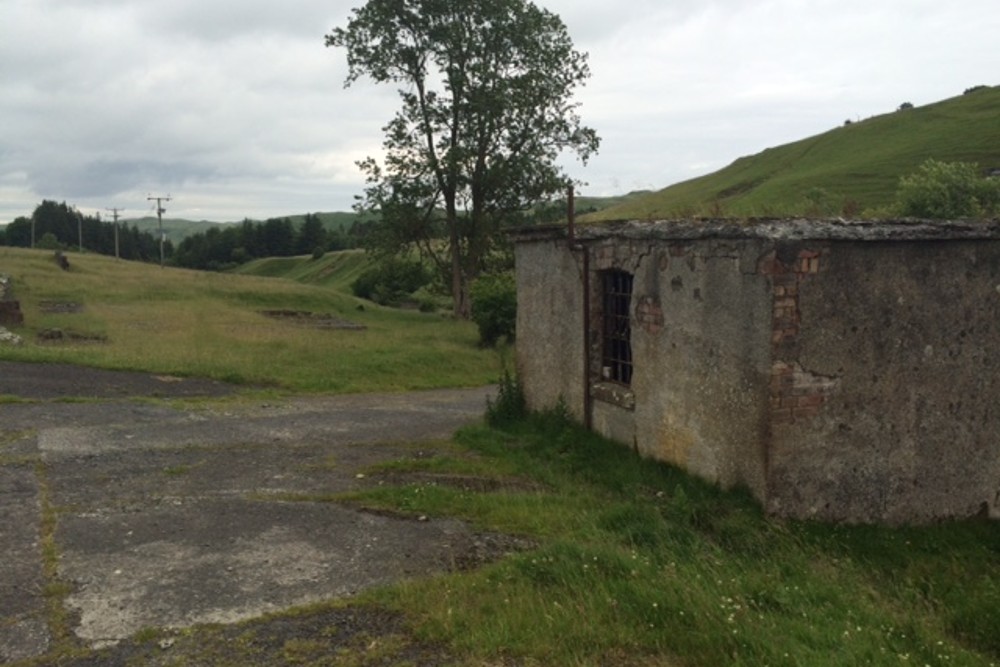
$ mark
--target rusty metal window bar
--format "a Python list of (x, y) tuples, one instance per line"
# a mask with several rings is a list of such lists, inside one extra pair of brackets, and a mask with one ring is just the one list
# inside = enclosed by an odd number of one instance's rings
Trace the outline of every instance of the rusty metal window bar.
[(630, 305), (633, 288), (633, 274), (620, 270), (602, 271), (603, 319), (602, 364), (602, 378), (611, 381), (630, 386), (632, 377), (633, 365), (631, 344)]

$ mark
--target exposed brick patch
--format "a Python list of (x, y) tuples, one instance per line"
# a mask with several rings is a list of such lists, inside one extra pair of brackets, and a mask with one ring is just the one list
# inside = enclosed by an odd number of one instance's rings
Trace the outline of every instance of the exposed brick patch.
[(803, 249), (793, 257), (781, 259), (775, 250), (768, 253), (758, 261), (758, 273), (771, 277), (772, 287), (772, 366), (770, 390), (770, 404), (772, 423), (790, 423), (815, 417), (839, 381), (834, 378), (819, 376), (809, 373), (789, 357), (793, 356), (801, 328), (800, 294), (803, 281), (820, 272), (822, 265), (822, 251)]
[(650, 296), (645, 296), (640, 299), (636, 308), (636, 320), (639, 326), (648, 333), (652, 334), (656, 334), (663, 330), (664, 322), (664, 316), (660, 302), (657, 298)]
[(790, 423), (815, 417), (825, 403), (828, 397), (839, 384), (839, 379), (822, 376), (807, 372), (797, 363), (788, 363), (777, 360), (772, 363), (770, 402), (772, 423)]

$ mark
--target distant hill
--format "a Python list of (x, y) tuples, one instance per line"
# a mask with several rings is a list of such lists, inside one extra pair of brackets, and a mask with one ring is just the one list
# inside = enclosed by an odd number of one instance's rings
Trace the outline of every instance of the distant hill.
[(808, 215), (817, 216), (856, 215), (888, 205), (894, 200), (900, 177), (911, 173), (926, 160), (976, 162), (986, 172), (1000, 167), (1000, 87), (980, 87), (960, 96), (922, 107), (908, 108), (842, 126), (800, 141), (768, 149), (756, 155), (740, 158), (720, 171), (675, 185), (583, 217), (583, 221), (711, 216), (742, 217)]
[[(189, 236), (204, 232), (213, 227), (237, 224), (243, 221), (224, 222), (196, 221), (177, 218), (164, 218), (162, 224), (166, 237), (176, 245)], [(647, 191), (637, 191), (625, 195), (610, 197), (579, 197), (576, 201), (576, 207), (579, 212), (598, 211), (613, 206), (622, 204), (647, 194)], [(325, 228), (329, 230), (342, 230), (350, 228), (352, 224), (362, 218), (360, 214), (353, 212), (321, 212), (314, 214), (319, 217)], [(159, 223), (156, 217), (148, 216), (142, 218), (122, 220), (123, 224), (130, 226), (134, 225), (141, 231), (149, 231), (155, 234), (159, 228)], [(275, 217), (289, 218), (296, 227), (300, 226), (304, 221), (306, 213)], [(562, 207), (559, 216), (564, 216)]]
[[(176, 245), (186, 237), (195, 234), (204, 232), (209, 228), (223, 224), (232, 224), (230, 223), (215, 223), (208, 221), (195, 221), (173, 218), (162, 220), (163, 229), (167, 239)], [(149, 216), (135, 219), (125, 219), (120, 222), (130, 227), (134, 225), (141, 231), (147, 231), (156, 234), (159, 228), (159, 223), (156, 217)]]

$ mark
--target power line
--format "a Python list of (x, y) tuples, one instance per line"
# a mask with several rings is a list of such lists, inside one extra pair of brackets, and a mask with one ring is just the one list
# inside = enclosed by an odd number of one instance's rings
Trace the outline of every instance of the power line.
[(156, 201), (157, 216), (158, 218), (160, 239), (159, 243), (160, 257), (160, 263), (161, 269), (164, 265), (164, 235), (162, 225), (162, 214), (167, 211), (162, 206), (162, 202), (167, 201), (171, 201), (171, 197), (155, 197), (149, 196), (146, 201)]

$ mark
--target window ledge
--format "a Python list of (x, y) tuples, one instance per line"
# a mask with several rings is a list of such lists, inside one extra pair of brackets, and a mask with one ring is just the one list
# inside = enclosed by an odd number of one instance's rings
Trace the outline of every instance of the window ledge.
[(627, 410), (634, 410), (635, 406), (635, 398), (633, 390), (625, 385), (609, 382), (596, 382), (591, 384), (590, 392), (593, 399), (612, 404)]

